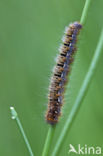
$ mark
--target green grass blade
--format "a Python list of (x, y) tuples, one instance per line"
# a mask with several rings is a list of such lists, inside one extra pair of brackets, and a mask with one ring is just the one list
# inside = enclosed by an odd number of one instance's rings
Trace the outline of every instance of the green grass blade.
[(83, 26), (84, 25), (86, 21), (88, 13), (88, 11), (90, 7), (91, 1), (93, 0), (86, 0), (85, 3), (82, 14), (80, 22)]
[(47, 136), (44, 147), (43, 151), (42, 156), (48, 156), (50, 145), (52, 141), (55, 129), (55, 126), (51, 126), (50, 124)]
[[(52, 138), (51, 136), (53, 136), (54, 132), (53, 128), (55, 128), (51, 126), (49, 129), (48, 134), (46, 138), (45, 144), (43, 150), (42, 156), (47, 156), (48, 154), (49, 149), (51, 144)], [(91, 0), (86, 0), (83, 10), (82, 16), (80, 22), (82, 24), (84, 24), (86, 20), (87, 16), (88, 10), (89, 9)], [(52, 133), (53, 133), (53, 134), (52, 135)]]
[(52, 155), (52, 156), (56, 156), (62, 145), (65, 138), (66, 134), (68, 134), (70, 128), (72, 123), (73, 123), (76, 116), (84, 99), (84, 97), (85, 97), (90, 84), (96, 69), (97, 65), (98, 65), (98, 61), (100, 57), (101, 51), (102, 53), (103, 41), (103, 30), (102, 30), (100, 38), (95, 52), (92, 60), (88, 71), (85, 78), (81, 88), (75, 102), (70, 114), (69, 114), (66, 122), (59, 138), (60, 139), (58, 139), (53, 152)]
[(34, 156), (33, 152), (32, 151), (31, 147), (27, 138), (24, 131), (21, 123), (17, 113), (15, 109), (13, 108), (15, 107), (10, 107), (11, 113), (12, 115), (12, 119), (15, 119), (19, 128), (24, 140), (28, 150), (30, 154), (30, 156)]

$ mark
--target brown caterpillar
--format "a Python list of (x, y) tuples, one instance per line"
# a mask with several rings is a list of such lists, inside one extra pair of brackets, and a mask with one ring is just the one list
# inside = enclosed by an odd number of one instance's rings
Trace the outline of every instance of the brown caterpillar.
[(48, 104), (48, 109), (46, 115), (46, 120), (49, 124), (53, 125), (57, 123), (61, 113), (61, 107), (63, 103), (64, 93), (65, 89), (65, 85), (67, 81), (67, 77), (69, 72), (70, 72), (70, 65), (72, 64), (73, 60), (74, 53), (76, 50), (76, 45), (77, 37), (82, 26), (79, 22), (75, 22), (71, 24), (66, 28), (65, 35), (63, 39), (63, 43), (59, 51), (60, 51), (60, 53), (57, 59), (56, 65), (54, 69), (53, 75), (52, 76), (50, 85), (49, 89)]

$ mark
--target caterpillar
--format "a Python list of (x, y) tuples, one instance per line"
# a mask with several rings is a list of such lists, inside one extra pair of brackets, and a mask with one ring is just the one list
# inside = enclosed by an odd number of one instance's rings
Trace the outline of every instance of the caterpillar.
[(79, 22), (75, 22), (71, 24), (66, 28), (64, 37), (63, 38), (63, 43), (60, 48), (59, 51), (59, 55), (58, 55), (56, 64), (54, 68), (53, 75), (52, 75), (49, 89), (48, 102), (48, 108), (46, 114), (46, 120), (49, 124), (54, 125), (57, 123), (61, 114), (61, 107), (63, 104), (64, 95), (66, 83), (67, 83), (67, 77), (70, 71), (70, 67), (73, 61), (74, 54), (77, 48), (76, 47), (77, 37), (79, 33), (82, 26)]

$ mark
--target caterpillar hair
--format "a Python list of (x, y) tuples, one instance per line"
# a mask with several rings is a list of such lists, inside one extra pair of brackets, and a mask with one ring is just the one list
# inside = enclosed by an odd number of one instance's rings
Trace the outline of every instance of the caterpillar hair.
[(77, 37), (79, 33), (82, 26), (79, 22), (74, 22), (67, 27), (65, 31), (65, 36), (63, 38), (63, 43), (60, 48), (59, 53), (56, 64), (54, 68), (53, 75), (52, 75), (49, 89), (48, 102), (48, 108), (46, 114), (46, 120), (49, 124), (54, 125), (57, 123), (61, 114), (61, 106), (63, 105), (64, 93), (65, 89), (65, 85), (67, 82), (67, 77), (70, 72), (70, 67), (73, 61), (74, 53), (74, 51), (75, 53), (77, 48), (76, 47)]

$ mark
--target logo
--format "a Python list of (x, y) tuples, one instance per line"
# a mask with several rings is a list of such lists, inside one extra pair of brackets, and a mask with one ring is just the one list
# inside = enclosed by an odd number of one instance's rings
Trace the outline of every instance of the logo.
[(68, 154), (72, 153), (79, 154), (77, 155), (84, 154), (82, 155), (87, 154), (91, 155), (90, 154), (98, 155), (102, 154), (102, 148), (98, 146), (96, 147), (91, 146), (91, 147), (86, 145), (86, 144), (83, 146), (82, 146), (79, 144), (75, 147), (71, 144), (70, 143), (69, 148)]

